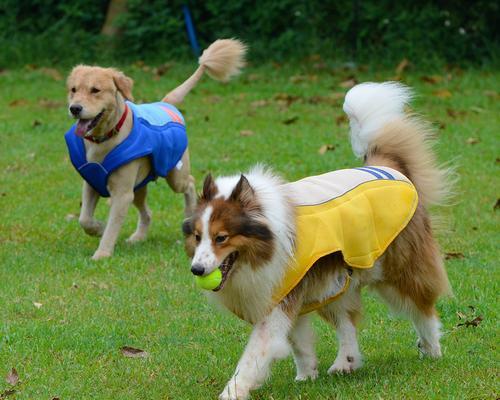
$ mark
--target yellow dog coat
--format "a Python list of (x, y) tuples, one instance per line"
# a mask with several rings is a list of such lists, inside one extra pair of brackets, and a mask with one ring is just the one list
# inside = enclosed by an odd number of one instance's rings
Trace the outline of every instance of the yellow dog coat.
[[(301, 280), (319, 258), (340, 251), (346, 263), (351, 267), (364, 269), (372, 267), (377, 259), (409, 222), (417, 208), (418, 198), (416, 189), (403, 174), (389, 167), (369, 167), (346, 169), (306, 178), (284, 185), (286, 192), (290, 195), (296, 209), (296, 247), (293, 261), (288, 266), (283, 280), (274, 291), (273, 299), (277, 305)], [(343, 278), (343, 285), (339, 292), (323, 300), (304, 306), (302, 313), (311, 311), (334, 300), (347, 289), (350, 279), (347, 273)]]

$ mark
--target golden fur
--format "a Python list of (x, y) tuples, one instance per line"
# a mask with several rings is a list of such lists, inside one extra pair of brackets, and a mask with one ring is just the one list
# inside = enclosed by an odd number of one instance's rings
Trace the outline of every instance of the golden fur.
[[(92, 258), (96, 260), (112, 255), (119, 231), (131, 202), (139, 210), (139, 219), (135, 233), (127, 240), (132, 243), (144, 240), (151, 220), (151, 213), (146, 203), (147, 188), (143, 187), (134, 193), (134, 187), (148, 176), (151, 169), (150, 160), (147, 156), (135, 160), (119, 168), (110, 175), (107, 186), (111, 196), (111, 207), (108, 220), (106, 224), (94, 219), (94, 211), (100, 195), (84, 181), (82, 195), (82, 206), (79, 222), (86, 233), (96, 236), (102, 236), (99, 246)], [(95, 138), (103, 137), (117, 124), (125, 109), (125, 100), (132, 100), (133, 81), (122, 72), (112, 68), (104, 68), (95, 66), (77, 65), (71, 72), (67, 80), (69, 108), (82, 107), (78, 115), (71, 111), (75, 118), (82, 120), (97, 120), (97, 124), (87, 133)], [(216, 79), (225, 81), (238, 72), (244, 61), (245, 46), (237, 40), (218, 40), (207, 48), (200, 59), (200, 68), (185, 82), (168, 94), (162, 101), (178, 104), (196, 84), (206, 70)], [(196, 199), (193, 177), (190, 172), (189, 152), (186, 150), (181, 160), (183, 165), (170, 171), (166, 179), (171, 188), (178, 193), (185, 193), (185, 213), (188, 217), (195, 207)], [(118, 134), (101, 143), (85, 141), (86, 157), (89, 162), (101, 162), (110, 151), (127, 138), (132, 128), (132, 116), (130, 111)]]

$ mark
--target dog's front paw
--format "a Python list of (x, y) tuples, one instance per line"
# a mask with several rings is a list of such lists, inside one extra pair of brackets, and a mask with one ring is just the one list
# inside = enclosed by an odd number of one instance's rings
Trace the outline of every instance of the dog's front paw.
[(442, 355), (440, 346), (439, 342), (432, 344), (429, 343), (421, 339), (417, 339), (417, 347), (422, 357), (423, 356), (427, 356), (433, 358), (440, 358)]
[(94, 254), (91, 259), (95, 261), (106, 258), (110, 257), (113, 254), (110, 252), (101, 250), (97, 250)]
[(328, 374), (345, 374), (350, 373), (357, 369), (361, 367), (362, 363), (361, 358), (358, 354), (358, 356), (342, 355), (343, 356), (338, 356), (334, 363), (328, 370)]
[(248, 399), (249, 395), (249, 389), (240, 383), (238, 383), (233, 379), (229, 381), (222, 393), (219, 396), (219, 400), (244, 400)]
[(302, 371), (298, 372), (295, 378), (295, 381), (299, 381), (314, 380), (318, 377), (318, 369), (316, 368), (314, 368), (308, 371)]
[(100, 221), (94, 220), (90, 221), (80, 221), (80, 223), (84, 231), (90, 236), (94, 236), (101, 237), (103, 233), (105, 228), (105, 224)]

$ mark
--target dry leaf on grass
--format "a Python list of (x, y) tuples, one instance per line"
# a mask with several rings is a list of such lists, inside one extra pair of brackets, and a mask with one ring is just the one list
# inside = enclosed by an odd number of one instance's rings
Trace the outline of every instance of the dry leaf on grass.
[(41, 107), (49, 109), (54, 109), (58, 108), (65, 107), (66, 103), (64, 101), (45, 99), (47, 98), (41, 98), (43, 99), (39, 99), (38, 103)]
[(79, 217), (75, 214), (67, 214), (65, 217), (65, 221), (69, 222), (70, 221), (77, 219)]
[(134, 358), (145, 358), (149, 356), (149, 355), (146, 351), (128, 346), (124, 346), (120, 348), (121, 352), (125, 357)]
[(240, 136), (245, 137), (251, 136), (255, 134), (254, 133), (252, 130), (241, 130), (240, 132)]
[(471, 137), (466, 140), (466, 143), (470, 145), (474, 145), (480, 142), (481, 141), (477, 138)]
[(293, 103), (299, 100), (301, 98), (298, 96), (293, 95), (286, 93), (276, 93), (273, 97), (274, 100), (279, 104), (289, 106)]
[(445, 89), (440, 89), (433, 92), (431, 93), (435, 96), (441, 98), (448, 98), (452, 96), (452, 94), (449, 90)]
[(422, 76), (421, 79), (422, 81), (427, 83), (434, 84), (440, 83), (443, 79), (443, 77), (438, 75), (433, 75), (429, 76)]
[(336, 122), (337, 126), (339, 126), (348, 122), (348, 119), (346, 115), (344, 114), (342, 114), (336, 118)]
[(16, 390), (12, 389), (8, 389), (3, 392), (0, 392), (0, 399), (4, 399), (8, 397), (6, 396), (10, 396), (16, 393)]
[(250, 105), (251, 107), (256, 108), (264, 107), (268, 105), (269, 105), (270, 102), (267, 100), (261, 99), (263, 100), (259, 100), (253, 101)]
[(13, 386), (15, 386), (19, 381), (19, 377), (16, 369), (14, 368), (12, 368), (10, 372), (7, 375), (5, 379), (6, 379), (6, 382)]
[(344, 81), (339, 84), (340, 87), (348, 89), (351, 88), (356, 85), (357, 81), (356, 79), (349, 79)]
[(397, 75), (401, 75), (409, 66), (409, 61), (407, 58), (403, 58), (397, 66), (395, 70), (395, 71)]
[(39, 70), (41, 73), (57, 81), (61, 81), (63, 78), (62, 74), (57, 70), (53, 68), (46, 68), (44, 67)]
[(336, 149), (335, 145), (329, 144), (325, 144), (323, 145), (322, 145), (318, 151), (318, 152), (320, 155), (324, 155), (327, 151), (332, 151)]
[(471, 326), (473, 327), (477, 327), (483, 320), (484, 319), (483, 316), (479, 315), (471, 320), (468, 320), (462, 323), (460, 323), (456, 325), (457, 327), (464, 326), (467, 328)]
[(457, 117), (466, 115), (466, 111), (460, 111), (454, 110), (450, 108), (448, 108), (447, 111), (448, 116), (452, 117), (453, 118), (457, 118)]
[(464, 254), (460, 252), (449, 252), (445, 253), (445, 260), (456, 259), (461, 259), (465, 258)]
[(286, 119), (283, 121), (283, 124), (288, 125), (293, 124), (300, 118), (297, 116), (293, 116), (293, 117)]
[(11, 107), (15, 107), (24, 106), (28, 105), (28, 101), (25, 99), (17, 99), (13, 100), (8, 104), (10, 108)]

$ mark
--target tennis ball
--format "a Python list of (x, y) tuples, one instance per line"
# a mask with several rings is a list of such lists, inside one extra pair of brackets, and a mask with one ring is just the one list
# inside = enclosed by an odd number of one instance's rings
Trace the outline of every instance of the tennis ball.
[(212, 290), (218, 287), (222, 281), (222, 274), (221, 269), (217, 268), (209, 274), (205, 276), (195, 276), (195, 280), (197, 285), (201, 288), (207, 290)]

